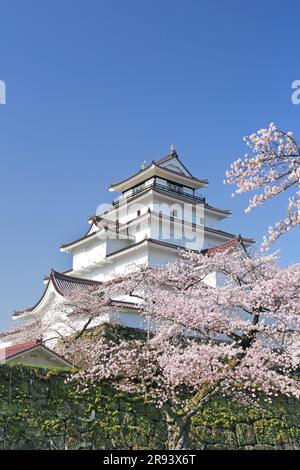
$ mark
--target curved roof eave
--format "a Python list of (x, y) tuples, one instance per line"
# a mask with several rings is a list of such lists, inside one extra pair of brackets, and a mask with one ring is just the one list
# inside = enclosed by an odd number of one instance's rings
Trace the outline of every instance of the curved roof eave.
[(208, 186), (208, 179), (201, 179), (193, 177), (189, 177), (167, 168), (158, 165), (154, 160), (147, 168), (143, 169), (131, 176), (125, 179), (113, 184), (109, 186), (109, 191), (119, 191), (121, 186), (135, 178), (145, 175), (155, 169), (158, 169), (162, 171), (177, 177), (181, 178), (187, 182), (191, 182), (200, 184), (200, 186)]
[(52, 269), (48, 280), (49, 281), (41, 297), (37, 303), (32, 307), (22, 310), (24, 311), (15, 312), (13, 317), (16, 318), (21, 317), (27, 313), (38, 313), (41, 308), (45, 305), (47, 305), (48, 300), (50, 295), (54, 293), (59, 300), (64, 300), (66, 297), (65, 293), (62, 291), (61, 286), (62, 284), (62, 287), (67, 284), (68, 286), (72, 285), (81, 286), (85, 285), (92, 286), (98, 286), (104, 284), (100, 281), (97, 281), (86, 279), (79, 278), (72, 276), (60, 273)]
[(46, 286), (42, 295), (38, 301), (33, 306), (20, 311), (15, 311), (13, 315), (13, 318), (20, 318), (28, 313), (35, 314), (39, 313), (39, 312), (43, 306), (47, 305), (50, 300), (50, 298), (51, 294), (55, 294), (61, 301), (63, 298), (63, 296), (53, 281), (53, 280), (50, 274), (50, 276), (49, 281)]

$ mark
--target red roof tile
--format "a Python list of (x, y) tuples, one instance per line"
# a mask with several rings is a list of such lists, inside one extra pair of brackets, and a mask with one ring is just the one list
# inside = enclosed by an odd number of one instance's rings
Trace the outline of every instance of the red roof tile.
[(12, 358), (18, 355), (39, 347), (41, 347), (45, 350), (71, 366), (73, 365), (66, 359), (51, 349), (47, 347), (39, 340), (32, 340), (25, 342), (11, 345), (0, 349), (0, 355), (1, 359), (7, 360)]
[(240, 245), (246, 250), (246, 249), (243, 243), (243, 239), (240, 235), (238, 236), (237, 236), (231, 240), (222, 243), (213, 247), (205, 249), (200, 252), (203, 254), (210, 254), (225, 251), (231, 249), (235, 249)]
[(28, 341), (23, 343), (15, 344), (1, 349), (0, 352), (3, 352), (4, 354), (5, 359), (8, 359), (17, 354), (24, 352), (33, 348), (41, 344), (42, 343), (37, 340), (31, 340), (33, 341)]

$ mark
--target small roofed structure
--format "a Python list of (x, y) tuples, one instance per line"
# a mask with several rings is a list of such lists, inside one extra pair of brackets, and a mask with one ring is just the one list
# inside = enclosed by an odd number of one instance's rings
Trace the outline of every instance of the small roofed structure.
[(0, 348), (0, 363), (10, 365), (8, 366), (21, 365), (49, 369), (69, 369), (73, 367), (72, 363), (63, 357), (47, 347), (42, 342), (35, 340), (22, 343)]

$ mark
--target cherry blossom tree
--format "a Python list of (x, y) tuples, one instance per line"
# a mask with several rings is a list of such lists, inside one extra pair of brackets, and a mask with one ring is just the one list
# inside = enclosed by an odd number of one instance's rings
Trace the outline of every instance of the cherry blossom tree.
[(269, 245), (286, 232), (300, 225), (300, 149), (291, 132), (285, 132), (278, 130), (274, 123), (271, 123), (267, 129), (261, 129), (244, 139), (252, 154), (245, 154), (243, 159), (240, 158), (232, 163), (230, 170), (226, 172), (226, 177), (225, 184), (235, 184), (238, 188), (233, 195), (245, 193), (251, 191), (261, 191), (251, 198), (248, 207), (244, 210), (248, 212), (257, 207), (262, 205), (270, 199), (277, 197), (290, 189), (292, 193), (288, 200), (286, 211), (286, 215), (273, 226), (268, 229), (269, 235), (263, 237), (262, 249), (268, 249)]
[(0, 340), (7, 342), (19, 343), (21, 342), (34, 340), (41, 341), (44, 329), (44, 325), (42, 323), (41, 318), (28, 312), (25, 316), (19, 319), (17, 325), (7, 330), (0, 333)]
[(300, 355), (300, 266), (278, 267), (274, 256), (249, 256), (241, 245), (234, 250), (215, 251), (206, 255), (196, 252), (183, 252), (178, 262), (159, 268), (142, 268), (110, 285), (108, 289), (110, 296), (122, 293), (142, 302), (141, 309), (149, 325), (147, 340), (133, 339), (112, 341), (106, 339), (88, 340), (82, 335), (76, 339), (68, 339), (65, 344), (60, 344), (60, 351), (72, 359), (80, 350), (85, 362), (73, 379), (85, 384), (94, 384), (106, 379), (116, 387), (129, 392), (137, 392), (164, 411), (169, 429), (169, 449), (189, 449), (189, 433), (192, 417), (209, 401), (216, 395), (233, 398), (254, 406), (262, 406), (265, 400), (270, 401), (279, 394), (300, 398), (300, 383), (297, 377)]
[(66, 337), (74, 337), (75, 339), (81, 336), (86, 329), (94, 326), (101, 313), (108, 313), (113, 314), (112, 302), (109, 296), (109, 286), (116, 281), (106, 282), (105, 290), (99, 288), (95, 290), (92, 286), (85, 286), (84, 294), (80, 285), (73, 287), (71, 294), (66, 297), (65, 301), (57, 304), (47, 315), (40, 313), (36, 313), (28, 309), (21, 314), (16, 326), (0, 333), (0, 340), (18, 343), (26, 341), (36, 340), (45, 343), (52, 343), (57, 341)]

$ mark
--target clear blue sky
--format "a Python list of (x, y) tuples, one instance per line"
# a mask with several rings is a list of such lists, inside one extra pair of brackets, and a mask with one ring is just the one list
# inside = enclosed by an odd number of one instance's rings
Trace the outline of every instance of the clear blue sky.
[[(279, 201), (245, 216), (243, 209), (247, 198), (231, 199), (232, 188), (223, 185), (224, 173), (232, 161), (246, 151), (241, 137), (273, 121), (284, 130), (293, 130), (300, 140), (300, 106), (293, 105), (290, 98), (292, 81), (300, 78), (299, 60), (300, 38), (300, 1), (267, 1), (117, 0), (0, 0), (0, 78), (7, 84), (7, 104), (0, 107), (0, 193), (1, 221), (0, 244), (0, 327), (7, 327), (12, 310), (32, 306), (43, 290), (42, 277), (53, 267), (60, 271), (70, 267), (70, 257), (59, 252), (60, 244), (74, 239), (87, 231), (87, 217), (95, 212), (97, 204), (109, 201), (107, 190), (109, 184), (129, 175), (138, 169), (142, 160), (151, 160), (166, 155), (172, 142), (186, 164), (196, 176), (211, 180), (205, 195), (212, 204), (233, 210), (233, 215), (222, 228), (261, 240), (268, 227), (284, 210), (284, 201)], [(282, 249), (282, 263), (300, 262), (298, 229), (275, 246)]]

